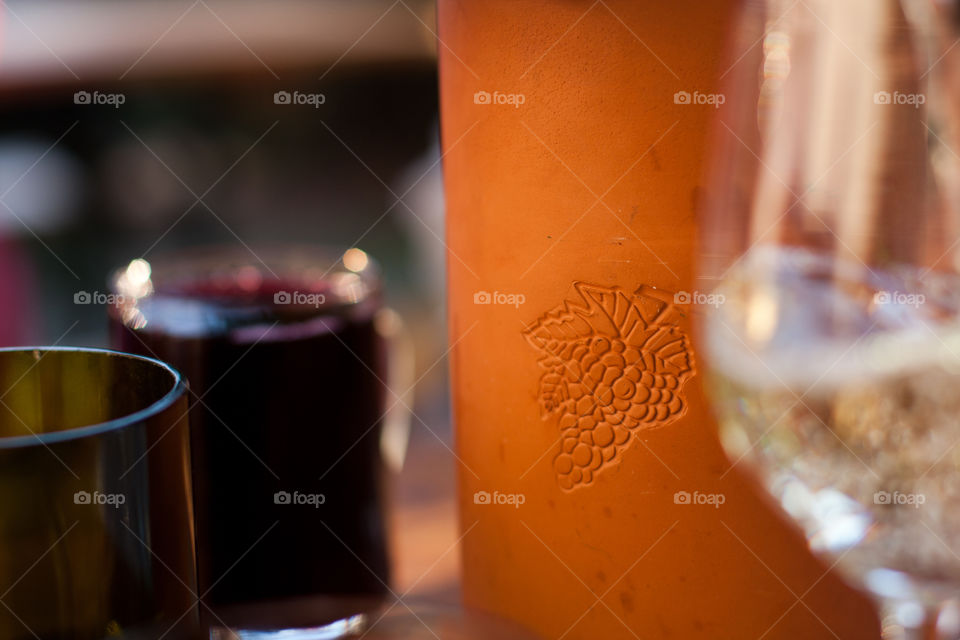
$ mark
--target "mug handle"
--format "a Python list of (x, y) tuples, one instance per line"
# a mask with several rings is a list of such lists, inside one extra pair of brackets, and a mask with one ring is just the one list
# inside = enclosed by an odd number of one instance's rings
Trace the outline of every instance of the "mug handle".
[(390, 472), (398, 473), (403, 469), (410, 437), (412, 409), (414, 398), (415, 374), (415, 352), (413, 340), (402, 319), (398, 313), (389, 307), (385, 307), (377, 312), (374, 322), (375, 329), (383, 341), (386, 348), (386, 382), (387, 387), (380, 440), (381, 456)]

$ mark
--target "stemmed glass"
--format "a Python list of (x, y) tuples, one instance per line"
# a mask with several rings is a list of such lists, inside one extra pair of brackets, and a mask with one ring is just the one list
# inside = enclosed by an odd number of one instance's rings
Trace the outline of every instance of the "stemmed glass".
[(960, 438), (960, 261), (957, 210), (958, 172), (958, 15), (953, 3), (924, 0), (804, 0), (800, 2), (747, 2), (737, 28), (723, 108), (718, 112), (714, 167), (703, 199), (699, 267), (705, 293), (697, 297), (706, 388), (716, 409), (721, 438), (733, 464), (750, 463), (769, 492), (806, 535), (810, 548), (879, 600), (884, 638), (960, 638)]

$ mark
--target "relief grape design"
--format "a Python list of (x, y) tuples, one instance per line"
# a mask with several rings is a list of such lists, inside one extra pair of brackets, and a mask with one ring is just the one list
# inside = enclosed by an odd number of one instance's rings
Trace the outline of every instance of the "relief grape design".
[(667, 425), (684, 414), (686, 406), (682, 392), (685, 383), (694, 373), (694, 364), (688, 336), (676, 325), (680, 313), (671, 302), (672, 296), (652, 288), (642, 287), (632, 294), (616, 287), (605, 287), (578, 282), (573, 285), (581, 300), (567, 301), (544, 315), (523, 332), (524, 337), (541, 355), (539, 366), (545, 370), (540, 379), (538, 397), (543, 420), (555, 419), (562, 436), (560, 451), (554, 456), (554, 468), (560, 488), (569, 491), (591, 484), (599, 473), (620, 464), (623, 452), (631, 446), (640, 430)]

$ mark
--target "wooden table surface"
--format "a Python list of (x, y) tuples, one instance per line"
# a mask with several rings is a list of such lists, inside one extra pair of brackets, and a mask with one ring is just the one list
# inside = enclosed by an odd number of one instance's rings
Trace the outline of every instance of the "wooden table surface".
[(459, 603), (459, 536), (455, 500), (456, 478), (455, 459), (448, 448), (449, 444), (448, 430), (435, 429), (435, 434), (445, 439), (444, 443), (422, 426), (415, 426), (403, 471), (396, 475), (391, 483), (391, 496), (389, 520), (393, 566), (393, 589), (397, 595), (448, 603)]

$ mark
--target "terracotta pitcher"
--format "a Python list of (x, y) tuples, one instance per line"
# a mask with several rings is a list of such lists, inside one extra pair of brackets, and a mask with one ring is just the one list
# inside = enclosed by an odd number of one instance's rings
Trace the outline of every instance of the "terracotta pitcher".
[(698, 295), (693, 270), (697, 199), (709, 128), (723, 100), (720, 75), (735, 61), (723, 62), (735, 3), (685, 0), (441, 0), (439, 5), (442, 130), (448, 216), (449, 308), (454, 405), (460, 480), (464, 589), (467, 604), (515, 619), (547, 638), (877, 638), (875, 615), (868, 604), (810, 556), (801, 537), (783, 522), (720, 451), (710, 410), (702, 395), (692, 328)]

